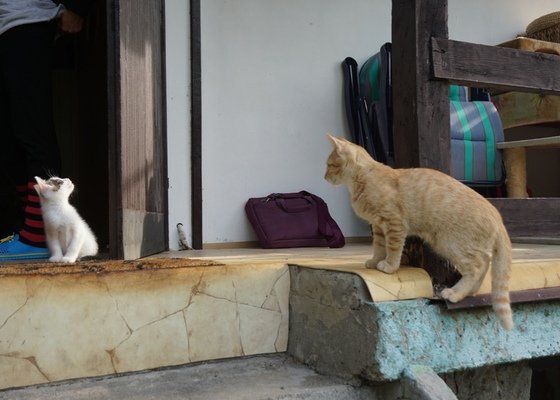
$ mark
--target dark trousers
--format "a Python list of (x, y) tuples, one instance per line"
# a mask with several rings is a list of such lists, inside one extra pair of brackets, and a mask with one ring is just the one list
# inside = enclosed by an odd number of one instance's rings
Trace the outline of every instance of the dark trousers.
[(34, 176), (44, 177), (58, 173), (60, 166), (60, 156), (53, 122), (52, 81), (52, 56), (56, 26), (54, 22), (42, 22), (15, 27), (0, 35), (0, 192), (0, 232), (17, 228), (8, 226), (13, 223), (12, 218), (18, 210), (9, 208), (14, 202), (16, 184), (20, 185), (33, 180)]

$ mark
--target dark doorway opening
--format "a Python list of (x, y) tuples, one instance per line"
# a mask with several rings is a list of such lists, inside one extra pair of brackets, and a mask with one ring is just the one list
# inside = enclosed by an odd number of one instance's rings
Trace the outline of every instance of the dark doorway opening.
[(60, 36), (56, 41), (55, 52), (55, 65), (53, 73), (55, 122), (62, 158), (62, 175), (70, 178), (74, 181), (76, 188), (71, 200), (98, 237), (100, 255), (109, 254), (109, 222), (108, 119), (107, 40), (107, 8), (105, 2), (96, 2), (87, 19), (83, 31), (77, 34)]

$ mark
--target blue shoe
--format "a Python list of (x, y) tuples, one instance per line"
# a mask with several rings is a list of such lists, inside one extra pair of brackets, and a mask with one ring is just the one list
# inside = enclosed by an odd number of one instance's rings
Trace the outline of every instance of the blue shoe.
[(37, 247), (29, 245), (20, 241), (18, 233), (0, 240), (0, 262), (7, 261), (30, 260), (44, 260), (49, 258), (49, 253), (47, 248), (41, 247)]

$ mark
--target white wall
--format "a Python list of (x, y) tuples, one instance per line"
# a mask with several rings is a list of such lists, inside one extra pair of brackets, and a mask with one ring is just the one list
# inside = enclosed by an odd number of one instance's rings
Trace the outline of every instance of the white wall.
[(203, 153), (204, 243), (255, 240), (242, 208), (249, 197), (263, 196), (273, 192), (308, 190), (324, 198), (346, 235), (367, 235), (367, 226), (353, 217), (345, 189), (332, 187), (323, 179), (325, 160), (330, 147), (324, 135), (328, 132), (344, 134), (341, 61), (350, 54), (362, 61), (390, 35), (390, 3), (370, 0), (302, 0), (280, 1), (245, 0), (241, 1), (206, 1), (202, 3), (203, 103)]
[[(203, 190), (204, 243), (251, 241), (255, 239), (244, 213), (244, 204), (249, 197), (263, 196), (273, 192), (307, 190), (324, 197), (332, 214), (348, 237), (368, 235), (368, 226), (352, 214), (346, 189), (329, 186), (323, 179), (325, 159), (330, 149), (324, 133), (347, 134), (343, 102), (341, 61), (348, 55), (362, 63), (390, 38), (391, 1), (385, 0), (202, 0), (202, 6)], [(452, 39), (488, 44), (495, 44), (514, 38), (534, 18), (560, 8), (557, 0), (544, 0), (529, 3), (524, 0), (465, 1), (449, 0), (449, 32)], [(176, 91), (172, 103), (168, 100), (169, 127), (170, 191), (170, 248), (175, 246), (175, 223), (182, 222), (189, 231), (188, 153), (181, 153), (181, 160), (177, 160), (178, 152), (184, 152), (189, 132), (185, 125), (189, 110), (187, 102), (177, 101), (177, 97), (186, 98), (186, 92)], [(175, 14), (168, 17), (168, 92), (178, 81), (184, 91), (185, 55), (177, 54), (186, 51), (184, 26), (188, 16)], [(184, 8), (178, 0), (167, 0), (167, 14)]]
[(171, 249), (178, 249), (178, 242), (176, 224), (182, 223), (188, 238), (189, 244), (193, 242), (190, 234), (191, 218), (191, 182), (190, 159), (190, 30), (189, 4), (188, 0), (165, 0), (166, 37), (167, 111), (168, 156), (168, 170), (169, 188), (168, 192), (169, 204), (169, 245)]

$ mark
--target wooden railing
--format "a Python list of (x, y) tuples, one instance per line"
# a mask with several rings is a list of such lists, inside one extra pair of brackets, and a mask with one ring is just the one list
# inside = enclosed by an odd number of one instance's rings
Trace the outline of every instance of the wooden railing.
[[(560, 56), (449, 40), (448, 35), (448, 9), (447, 0), (392, 0), (392, 70), (395, 156), (398, 167), (430, 167), (450, 174), (450, 147), (448, 87), (449, 83), (508, 91), (538, 92), (543, 94), (560, 95)], [(560, 237), (560, 198), (543, 198), (513, 199), (489, 199), (501, 212), (511, 237)], [(551, 179), (558, 179), (558, 171), (550, 171)]]

